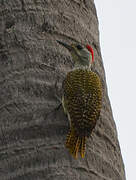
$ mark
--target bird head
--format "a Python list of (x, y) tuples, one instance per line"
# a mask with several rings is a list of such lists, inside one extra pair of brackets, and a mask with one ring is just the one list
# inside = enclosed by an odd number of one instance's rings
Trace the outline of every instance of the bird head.
[(91, 65), (94, 61), (94, 55), (92, 47), (89, 45), (85, 45), (87, 46), (83, 47), (79, 44), (73, 44), (69, 45), (63, 42), (57, 40), (57, 42), (66, 48), (70, 53), (75, 64), (75, 65), (80, 66), (91, 67)]

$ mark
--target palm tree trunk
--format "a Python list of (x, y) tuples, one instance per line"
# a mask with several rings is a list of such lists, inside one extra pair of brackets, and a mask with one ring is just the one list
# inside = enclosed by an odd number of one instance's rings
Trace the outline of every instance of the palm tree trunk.
[[(75, 180), (79, 179), (84, 180), (125, 180), (124, 166), (117, 137), (117, 133), (107, 92), (103, 65), (100, 51), (99, 40), (98, 23), (95, 6), (93, 0), (8, 0), (1, 0), (0, 3), (0, 180), (8, 180), (12, 179), (17, 180), (38, 180), (42, 179), (47, 180)], [(95, 62), (94, 70), (98, 72), (101, 77), (103, 84), (103, 107), (101, 112), (101, 116), (93, 133), (87, 144), (87, 152), (85, 158), (76, 160), (71, 157), (64, 145), (69, 126), (68, 121), (63, 112), (62, 108), (55, 109), (59, 103), (57, 95), (60, 99), (62, 94), (61, 85), (63, 80), (67, 72), (71, 69), (72, 65), (71, 57), (67, 51), (56, 43), (57, 38), (58, 39), (68, 43), (73, 42), (87, 43), (92, 45), (95, 52)]]

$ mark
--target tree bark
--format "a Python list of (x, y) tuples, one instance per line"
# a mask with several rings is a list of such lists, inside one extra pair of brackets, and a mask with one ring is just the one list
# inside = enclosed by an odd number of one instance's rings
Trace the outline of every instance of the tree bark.
[[(100, 51), (98, 25), (98, 21), (93, 0), (0, 0), (0, 180), (37, 180), (41, 179), (48, 180), (125, 180), (124, 166), (117, 137), (117, 133), (107, 92), (104, 70)], [(101, 77), (103, 84), (103, 105), (100, 118), (92, 135), (87, 142), (87, 148), (85, 158), (73, 159), (65, 147), (66, 134), (67, 134), (69, 127), (68, 121), (63, 112), (63, 108), (55, 109), (59, 104), (58, 96), (61, 99), (62, 92), (61, 85), (66, 74), (73, 66), (70, 55), (67, 50), (55, 43), (57, 39), (68, 43), (79, 42), (85, 44), (87, 43), (93, 46), (95, 57), (95, 64), (93, 68)]]

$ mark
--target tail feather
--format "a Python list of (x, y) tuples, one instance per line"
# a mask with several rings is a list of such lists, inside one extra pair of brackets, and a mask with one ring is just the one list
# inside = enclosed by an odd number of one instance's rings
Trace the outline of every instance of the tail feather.
[(70, 153), (71, 153), (73, 157), (77, 159), (78, 153), (78, 151), (83, 159), (85, 155), (85, 149), (86, 137), (84, 136), (85, 137), (80, 137), (75, 134), (74, 130), (70, 130), (67, 137), (66, 143), (66, 147), (68, 148)]
[(80, 147), (79, 151), (82, 158), (84, 158), (85, 154), (86, 142), (86, 137), (84, 136), (81, 141)]

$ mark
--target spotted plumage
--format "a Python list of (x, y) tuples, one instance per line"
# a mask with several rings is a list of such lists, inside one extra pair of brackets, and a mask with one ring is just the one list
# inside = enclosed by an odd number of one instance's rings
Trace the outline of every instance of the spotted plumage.
[(68, 116), (68, 117), (70, 124), (70, 128), (69, 132), (67, 136), (66, 145), (67, 148), (74, 158), (77, 158), (79, 152), (82, 158), (84, 158), (85, 154), (86, 139), (91, 135), (92, 131), (94, 128), (98, 119), (99, 119), (102, 102), (102, 86), (101, 81), (98, 75), (90, 70), (91, 65), (94, 61), (94, 53), (92, 48), (90, 45), (86, 45), (86, 47), (82, 47), (81, 45), (77, 44), (68, 45), (68, 44), (58, 41), (57, 42), (67, 48), (71, 54), (72, 58), (74, 62), (74, 67), (66, 76), (63, 83), (63, 91), (62, 103), (64, 110), (64, 111)]
[[(70, 149), (71, 155), (72, 153), (74, 157), (77, 157), (77, 152), (79, 151), (80, 152), (82, 157), (84, 157), (85, 149), (85, 139), (90, 136), (92, 131), (96, 124), (97, 119), (99, 118), (101, 106), (102, 92), (101, 82), (97, 74), (87, 69), (76, 69), (68, 73), (63, 83), (64, 95), (64, 100), (63, 104), (66, 112), (68, 115), (71, 124), (71, 128), (69, 134), (67, 138), (66, 147)], [(74, 148), (73, 143), (76, 147), (77, 145), (78, 150)]]

